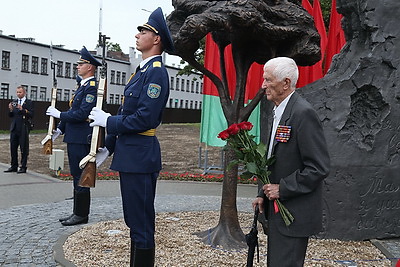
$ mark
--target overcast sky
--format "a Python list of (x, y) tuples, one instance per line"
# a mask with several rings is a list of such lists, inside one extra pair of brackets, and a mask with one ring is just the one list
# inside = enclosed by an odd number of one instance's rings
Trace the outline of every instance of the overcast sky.
[[(47, 44), (53, 43), (53, 45), (63, 44), (68, 49), (75, 49), (80, 50), (84, 44), (90, 50), (94, 49), (97, 43), (99, 30), (99, 13), (100, 7), (102, 4), (102, 33), (110, 37), (111, 42), (120, 44), (122, 51), (128, 53), (130, 46), (135, 47), (135, 40), (134, 36), (137, 32), (137, 26), (147, 22), (150, 12), (160, 6), (166, 15), (172, 13), (173, 7), (170, 0), (0, 0), (1, 15), (0, 18), (0, 30), (2, 30), (4, 35), (14, 35), (19, 38), (28, 37), (35, 38), (36, 42)], [(166, 60), (176, 62), (177, 59), (171, 57)]]

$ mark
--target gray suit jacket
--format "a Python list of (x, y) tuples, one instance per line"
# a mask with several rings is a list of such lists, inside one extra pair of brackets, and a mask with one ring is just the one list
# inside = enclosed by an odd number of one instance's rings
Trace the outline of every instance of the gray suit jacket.
[(289, 139), (285, 142), (280, 142), (274, 139), (272, 154), (275, 155), (276, 162), (268, 168), (271, 171), (270, 182), (280, 185), (280, 200), (289, 210), (295, 218), (293, 223), (287, 228), (279, 213), (273, 213), (273, 202), (265, 198), (266, 215), (271, 222), (276, 224), (281, 234), (288, 236), (299, 237), (305, 237), (319, 232), (322, 228), (322, 191), (323, 179), (327, 177), (329, 172), (330, 161), (326, 143), (321, 123), (316, 112), (308, 102), (295, 92), (291, 97), (286, 107), (279, 124), (285, 126), (291, 126), (291, 131)]

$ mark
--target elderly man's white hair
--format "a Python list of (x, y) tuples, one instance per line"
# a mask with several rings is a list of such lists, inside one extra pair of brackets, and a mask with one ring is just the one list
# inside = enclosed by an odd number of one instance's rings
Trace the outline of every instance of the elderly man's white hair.
[(286, 57), (277, 57), (272, 59), (271, 59), (265, 63), (264, 67), (264, 71), (268, 68), (272, 68), (272, 73), (279, 81), (283, 81), (284, 79), (289, 78), (291, 82), (291, 88), (295, 90), (299, 74), (298, 68), (294, 60), (290, 58)]

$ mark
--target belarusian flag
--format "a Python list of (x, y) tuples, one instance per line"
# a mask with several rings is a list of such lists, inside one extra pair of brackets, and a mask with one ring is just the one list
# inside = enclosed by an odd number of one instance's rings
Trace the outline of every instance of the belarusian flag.
[[(201, 123), (200, 142), (203, 142), (211, 146), (224, 146), (227, 142), (217, 138), (217, 135), (228, 127), (226, 118), (223, 113), (219, 95), (216, 86), (212, 83), (210, 79), (204, 76), (203, 87), (203, 97)], [(220, 60), (218, 47), (209, 33), (206, 38), (204, 66), (219, 77), (221, 77), (220, 68)], [(263, 65), (254, 63), (251, 67), (248, 74), (246, 87), (245, 102), (248, 103), (248, 101), (252, 99), (261, 87), (263, 79)], [(230, 45), (225, 50), (226, 69), (229, 91), (232, 100), (235, 93), (236, 77), (234, 64)], [(256, 140), (258, 143), (260, 134), (259, 121), (259, 117), (260, 113), (258, 105), (251, 115), (249, 120), (254, 126), (250, 134), (257, 136)]]

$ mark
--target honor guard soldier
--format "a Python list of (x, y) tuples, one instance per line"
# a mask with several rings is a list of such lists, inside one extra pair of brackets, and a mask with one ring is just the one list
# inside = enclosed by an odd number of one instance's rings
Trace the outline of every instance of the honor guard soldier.
[(130, 266), (138, 266), (143, 267), (154, 266), (155, 256), (155, 243), (154, 239), (155, 225), (155, 217), (154, 202), (157, 178), (161, 169), (161, 156), (159, 143), (155, 135), (156, 127), (160, 125), (163, 111), (169, 96), (169, 79), (167, 71), (162, 61), (162, 51), (172, 52), (174, 48), (172, 39), (161, 9), (157, 8), (150, 16), (147, 23), (138, 27), (139, 33), (135, 35), (137, 50), (141, 51), (143, 60), (138, 67), (136, 73), (132, 75), (124, 90), (124, 100), (117, 115), (113, 116), (94, 107), (89, 118), (93, 120), (91, 126), (99, 125), (107, 129), (106, 146), (96, 156), (97, 164), (101, 164), (109, 154), (114, 154), (111, 169), (119, 171), (121, 192), (125, 222), (130, 229), (131, 249)]
[(80, 161), (90, 152), (90, 136), (93, 130), (89, 125), (88, 117), (92, 108), (96, 105), (97, 93), (97, 83), (94, 76), (96, 68), (102, 64), (92, 56), (84, 46), (80, 53), (77, 69), (78, 74), (82, 80), (77, 80), (79, 87), (70, 101), (70, 110), (62, 112), (51, 106), (47, 109), (46, 114), (54, 117), (60, 119), (60, 122), (52, 137), (53, 141), (61, 134), (64, 134), (63, 142), (67, 143), (67, 147), (70, 172), (73, 177), (73, 212), (70, 216), (60, 219), (61, 223), (66, 226), (87, 223), (90, 209), (90, 189), (78, 186), (82, 171), (79, 166)]

